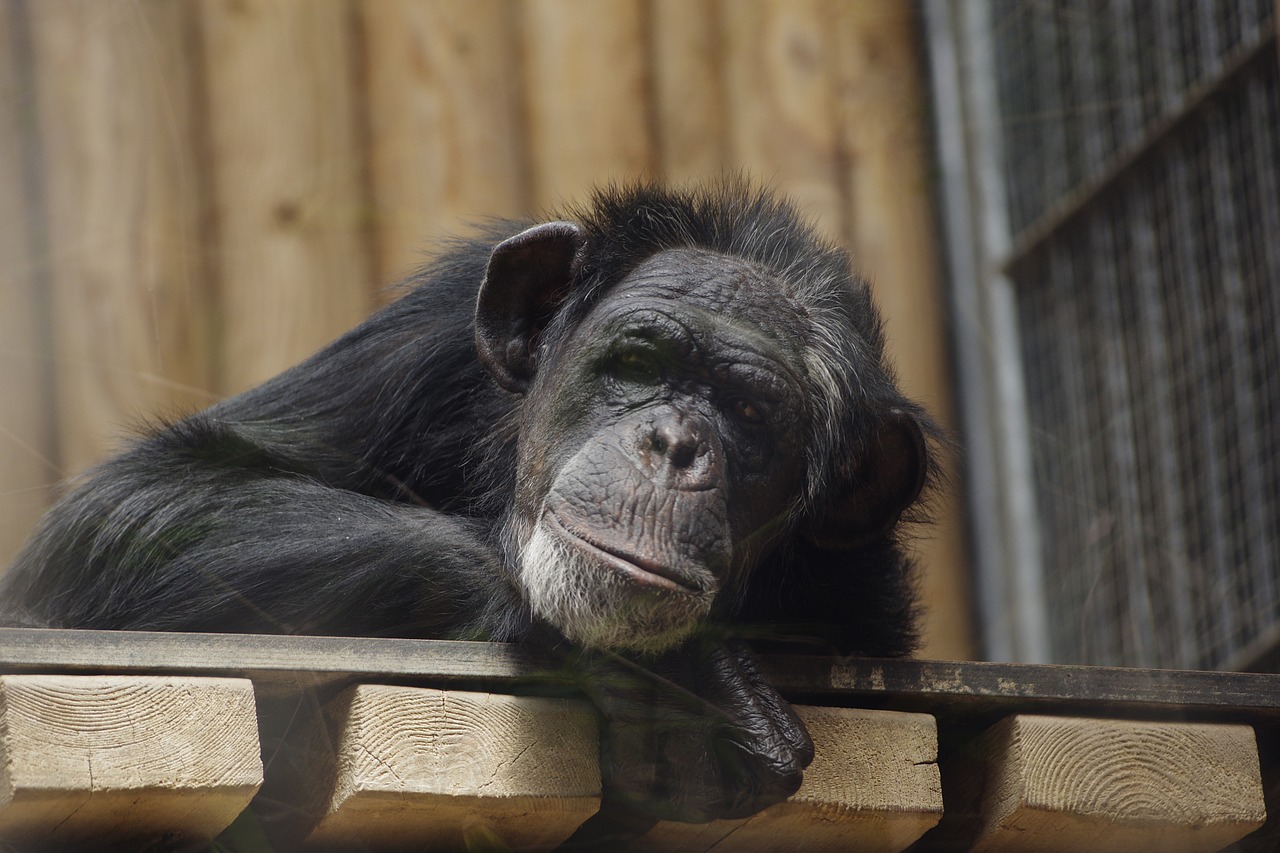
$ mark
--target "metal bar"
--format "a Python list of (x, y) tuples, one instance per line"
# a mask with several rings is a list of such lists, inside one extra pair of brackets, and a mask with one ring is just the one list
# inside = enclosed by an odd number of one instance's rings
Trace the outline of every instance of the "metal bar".
[[(1011, 283), (994, 265), (994, 260), (1007, 255), (1011, 234), (1007, 217), (999, 107), (996, 91), (990, 3), (971, 2), (960, 5), (967, 66), (963, 68), (967, 103), (971, 105), (972, 166), (974, 170), (976, 213), (979, 219), (979, 276), (988, 295), (989, 364), (995, 379), (997, 423), (1003, 489), (999, 511), (1003, 514), (1008, 559), (1003, 580), (1008, 584), (1014, 608), (1010, 616), (1015, 639), (1014, 655), (1022, 661), (1041, 662), (1051, 659), (1043, 582), (1041, 549), (1025, 391), (1019, 352), (1015, 297)], [(1001, 582), (996, 578), (985, 578), (984, 583)]]
[(966, 459), (963, 473), (969, 507), (984, 509), (968, 514), (972, 533), (973, 561), (984, 654), (991, 659), (1010, 660), (1015, 658), (1015, 642), (1008, 616), (1012, 609), (1005, 593), (1004, 571), (1012, 559), (1006, 551), (1002, 514), (984, 508), (1000, 506), (1001, 489), (994, 417), (996, 394), (992, 381), (986, 346), (988, 340), (986, 298), (979, 276), (973, 198), (970, 189), (966, 144), (968, 125), (961, 86), (962, 72), (953, 12), (956, 6), (949, 0), (929, 0), (923, 7), (933, 87), (936, 145), (941, 173), (940, 190), (945, 232), (955, 356)]

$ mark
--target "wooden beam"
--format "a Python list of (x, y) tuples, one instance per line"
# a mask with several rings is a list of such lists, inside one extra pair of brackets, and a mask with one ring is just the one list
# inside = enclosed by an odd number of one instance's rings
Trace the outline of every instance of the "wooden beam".
[(720, 9), (716, 4), (683, 0), (655, 0), (649, 10), (651, 14), (648, 63), (653, 80), (653, 118), (657, 160), (663, 180), (679, 183), (721, 178), (728, 162), (725, 82), (723, 72), (723, 45)]
[(216, 220), (218, 287), (222, 316), (219, 391), (238, 393), (295, 364), (365, 318), (374, 301), (366, 236), (367, 196), (358, 128), (354, 14), (345, 0), (312, 0), (306, 3), (280, 3), (269, 0), (203, 0), (198, 5), (208, 96), (207, 132), (214, 169), (212, 194)]
[(50, 278), (38, 262), (46, 260), (43, 206), (40, 196), (39, 144), (32, 93), (34, 71), (27, 8), (14, 3), (0, 3), (0, 189), (0, 321), (0, 575), (7, 567), (50, 502), (53, 482), (62, 478), (56, 460), (48, 284)]
[(612, 180), (627, 181), (653, 172), (656, 165), (649, 116), (649, 84), (645, 57), (646, 5), (638, 0), (530, 0), (520, 5), (524, 68), (527, 142), (530, 153), (533, 205), (540, 210), (558, 207), (566, 201), (584, 201), (589, 188)]
[(999, 723), (979, 741), (975, 751), (985, 762), (979, 836), (974, 853), (1034, 853), (1038, 851), (1087, 850), (1099, 853), (1152, 850), (1174, 853), (1212, 853), (1263, 825), (1266, 817), (1255, 735), (1250, 726), (1139, 722), (1017, 715)]
[(320, 732), (313, 731), (304, 753), (323, 759), (312, 775), (323, 782), (303, 809), (317, 822), (306, 840), (312, 844), (340, 846), (359, 843), (380, 848), (421, 845), (425, 838), (446, 849), (471, 849), (475, 843), (513, 849), (551, 850), (600, 807), (597, 722), (594, 711), (585, 702), (364, 684), (348, 690), (327, 706)]
[(367, 112), (377, 276), (384, 283), (401, 278), (421, 263), (432, 240), (459, 228), (459, 223), (482, 221), (484, 217), (516, 217), (527, 213), (527, 171), (520, 124), (521, 82), (515, 8), (511, 0), (366, 0), (360, 3), (367, 82), (363, 102)]
[(209, 840), (228, 825), (248, 804), (262, 782), (253, 688), (248, 680), (129, 676), (24, 676), (0, 675), (0, 847), (9, 842), (67, 849), (100, 843), (108, 837), (113, 843), (160, 836), (175, 840)]
[(842, 244), (848, 231), (847, 214), (841, 186), (844, 166), (837, 123), (836, 61), (842, 47), (836, 41), (830, 5), (822, 0), (739, 0), (722, 6), (723, 70), (727, 100), (729, 162), (790, 197), (822, 234)]
[(39, 131), (39, 170), (27, 180), (44, 215), (40, 244), (48, 254), (32, 260), (47, 267), (57, 406), (58, 459), (64, 475), (73, 475), (118, 449), (127, 427), (157, 412), (179, 412), (211, 403), (212, 368), (209, 353), (213, 324), (204, 254), (208, 240), (201, 203), (205, 184), (199, 156), (198, 73), (192, 60), (195, 10), (183, 3), (88, 4), (56, 0), (28, 5), (32, 74)]
[[(825, 704), (849, 704), (995, 721), (1011, 713), (1026, 712), (1229, 721), (1241, 720), (1280, 721), (1280, 675), (1081, 666), (1063, 666), (834, 657), (818, 655), (773, 655), (762, 658), (767, 677), (786, 694)], [(293, 693), (305, 688), (386, 680), (424, 685), (483, 685), (485, 689), (510, 690), (523, 685), (569, 683), (544, 655), (517, 645), (464, 641), (0, 628), (0, 673), (168, 673), (188, 675), (232, 675), (253, 678), (260, 691)]]
[(938, 744), (935, 720), (929, 715), (810, 706), (796, 706), (813, 739), (816, 755), (796, 795), (746, 820), (717, 821), (707, 824), (661, 823), (643, 837), (634, 849), (656, 851), (707, 851), (720, 848), (751, 853), (755, 851), (841, 851), (853, 849), (867, 853), (895, 853), (906, 848), (938, 822), (944, 809), (937, 758)]

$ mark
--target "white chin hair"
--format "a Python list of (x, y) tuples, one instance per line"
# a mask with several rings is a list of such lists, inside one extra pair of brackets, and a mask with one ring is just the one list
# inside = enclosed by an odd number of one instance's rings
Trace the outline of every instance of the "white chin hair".
[(638, 592), (633, 584), (614, 571), (594, 563), (539, 522), (521, 551), (520, 568), (521, 580), (530, 605), (535, 613), (560, 629), (569, 639), (586, 647), (654, 653), (673, 647), (686, 638), (709, 609), (711, 596), (678, 595)]

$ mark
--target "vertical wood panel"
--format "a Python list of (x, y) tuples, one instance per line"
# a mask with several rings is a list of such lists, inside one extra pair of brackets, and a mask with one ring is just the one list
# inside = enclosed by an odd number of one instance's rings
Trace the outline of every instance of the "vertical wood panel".
[(654, 0), (650, 10), (652, 16), (649, 61), (653, 76), (654, 109), (657, 155), (663, 178), (676, 183), (717, 178), (729, 168), (726, 134), (726, 96), (723, 75), (723, 43), (721, 22), (717, 5), (703, 0)]
[(520, 72), (513, 0), (473, 0), (465, 5), (448, 0), (366, 0), (361, 4), (368, 87), (365, 101), (368, 112), (376, 243), (377, 278), (384, 282), (399, 278), (423, 260), (423, 250), (431, 247), (433, 238), (456, 231), (462, 223), (494, 216), (518, 216), (528, 208), (527, 172), (520, 130)]
[(655, 166), (648, 103), (649, 97), (644, 46), (645, 36), (644, 5), (638, 0), (529, 0), (522, 6), (528, 137), (533, 173), (533, 204), (540, 209), (583, 196), (589, 187), (613, 179), (629, 180), (652, 172)]
[(256, 384), (295, 363), (365, 317), (372, 304), (372, 287), (364, 226), (368, 214), (354, 95), (354, 15), (346, 0), (310, 0), (304, 4), (274, 0), (207, 0), (201, 4), (210, 111), (208, 123), (214, 161), (214, 200), (220, 245), (217, 262), (223, 311), (220, 390), (234, 392)]
[(42, 176), (53, 303), (61, 462), (68, 474), (86, 467), (117, 445), (123, 426), (158, 413), (208, 403), (207, 296), (202, 270), (198, 217), (201, 186), (193, 152), (193, 67), (188, 60), (192, 35), (189, 6), (163, 2), (95, 3), (55, 0), (29, 4), (44, 169)]
[(47, 485), (59, 475), (54, 460), (57, 451), (52, 436), (50, 365), (46, 348), (48, 330), (34, 257), (33, 213), (28, 209), (28, 182), (37, 177), (29, 160), (38, 144), (29, 78), (31, 68), (18, 65), (29, 58), (27, 36), (16, 3), (0, 1), (0, 574), (5, 569), (48, 502)]
[(836, 64), (827, 4), (819, 0), (736, 0), (722, 3), (724, 25), (729, 112), (730, 153), (734, 163), (792, 197), (829, 237), (842, 242), (845, 230), (841, 189), (841, 169), (833, 85)]
[[(849, 162), (850, 227), (847, 238), (857, 263), (871, 275), (875, 299), (885, 318), (889, 352), (907, 395), (924, 403), (945, 425), (954, 425), (945, 306), (938, 267), (932, 192), (927, 180), (931, 165), (913, 7), (906, 3), (842, 2), (833, 2), (840, 48), (841, 93), (839, 114)], [(928, 657), (970, 657), (974, 651), (967, 576), (963, 565), (964, 536), (957, 490), (938, 495), (937, 523), (917, 545), (922, 571), (922, 595), (927, 608), (924, 655)]]

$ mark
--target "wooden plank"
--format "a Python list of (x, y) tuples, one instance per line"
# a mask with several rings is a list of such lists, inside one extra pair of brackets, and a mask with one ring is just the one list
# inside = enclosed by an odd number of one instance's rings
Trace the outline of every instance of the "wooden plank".
[[(770, 655), (762, 659), (766, 676), (786, 694), (825, 704), (849, 704), (995, 721), (1013, 712), (1026, 712), (1184, 719), (1280, 721), (1280, 675), (1081, 666), (1060, 666), (833, 657), (817, 655)], [(556, 685), (566, 681), (553, 662), (533, 650), (516, 645), (464, 641), (0, 628), (0, 673), (168, 672), (187, 675), (240, 675), (258, 680), (260, 689), (286, 692), (363, 680), (442, 685), (472, 684), (499, 691), (523, 684)]]
[(210, 839), (227, 826), (249, 803), (262, 781), (253, 690), (248, 680), (129, 676), (24, 676), (0, 675), (0, 841), (65, 847), (164, 838), (169, 841)]
[(566, 838), (599, 808), (598, 732), (595, 713), (588, 704), (576, 701), (362, 684), (348, 690), (325, 709), (329, 725), (322, 736), (332, 739), (333, 750), (313, 750), (312, 755), (333, 755), (329, 766), (312, 768), (316, 779), (324, 781), (316, 801), (306, 808), (318, 821), (307, 838), (308, 843), (338, 846), (358, 843), (381, 847), (420, 845), (425, 838), (445, 849), (469, 849), (477, 840), (506, 849), (550, 850)]
[(905, 849), (939, 821), (944, 810), (937, 758), (938, 745), (936, 724), (930, 715), (807, 706), (795, 706), (814, 740), (815, 760), (805, 772), (803, 785), (793, 797), (746, 820), (713, 822), (699, 825), (663, 822), (644, 836), (634, 849), (658, 851), (706, 851), (725, 848), (746, 853), (786, 853), (790, 851), (859, 851), (891, 853)]
[(532, 202), (536, 209), (559, 207), (563, 202), (583, 199), (589, 188), (611, 180), (630, 180), (655, 171), (646, 69), (644, 4), (638, 0), (529, 0), (521, 4), (528, 144), (531, 158)]
[(305, 3), (282, 3), (271, 0), (205, 0), (199, 4), (209, 99), (208, 127), (215, 180), (213, 194), (219, 243), (217, 261), (223, 313), (219, 386), (229, 393), (255, 385), (297, 362), (364, 318), (372, 305), (373, 286), (364, 229), (367, 207), (355, 96), (354, 19), (346, 0), (311, 0)]
[(724, 172), (728, 162), (726, 106), (720, 7), (714, 3), (683, 0), (654, 0), (651, 9), (651, 34), (648, 60), (653, 78), (656, 155), (664, 180), (680, 183), (719, 178)]
[(1235, 841), (1264, 824), (1265, 812), (1256, 741), (1250, 726), (1136, 722), (1018, 715), (1001, 722), (982, 738), (976, 751), (985, 758), (986, 769), (980, 810), (982, 825), (974, 853), (1022, 853), (1087, 850), (1099, 853), (1124, 853), (1135, 850), (1159, 850), (1171, 853), (1211, 853)]
[[(884, 317), (890, 358), (906, 395), (923, 403), (938, 420), (952, 430), (956, 426), (945, 297), (941, 284), (932, 184), (933, 158), (927, 127), (927, 94), (921, 76), (922, 65), (917, 37), (916, 5), (906, 3), (835, 3), (834, 31), (838, 35), (839, 109), (840, 145), (850, 164), (845, 177), (850, 216), (845, 242), (850, 246), (857, 265), (871, 278), (875, 300)], [(934, 522), (912, 548), (919, 554), (921, 595), (924, 611), (922, 656), (969, 660), (976, 652), (960, 486), (957, 481), (935, 497), (932, 507)], [(945, 459), (945, 469), (956, 471), (957, 460)]]
[(192, 10), (185, 4), (157, 2), (99, 4), (56, 0), (28, 5), (43, 168), (37, 179), (47, 219), (46, 245), (52, 294), (60, 464), (67, 473), (78, 472), (119, 446), (121, 429), (143, 417), (207, 404), (211, 401), (209, 347), (211, 317), (203, 259), (202, 182), (197, 156), (196, 79), (189, 57), (194, 36)]
[(521, 95), (515, 8), (511, 0), (473, 0), (464, 5), (448, 0), (364, 0), (360, 6), (368, 82), (362, 96), (368, 112), (377, 272), (379, 281), (397, 280), (421, 263), (430, 239), (456, 232), (460, 224), (497, 216), (516, 217), (528, 210), (528, 187), (520, 119)]
[(842, 167), (835, 107), (835, 68), (838, 45), (834, 42), (828, 5), (822, 0), (738, 0), (724, 17), (725, 83), (728, 95), (729, 144), (730, 162), (793, 198), (825, 235), (840, 242), (847, 231), (841, 184)]
[(36, 265), (44, 218), (37, 192), (38, 135), (34, 108), (32, 55), (24, 9), (13, 3), (0, 3), (0, 575), (9, 563), (50, 501), (49, 484), (59, 478), (52, 412), (53, 399), (47, 281)]

